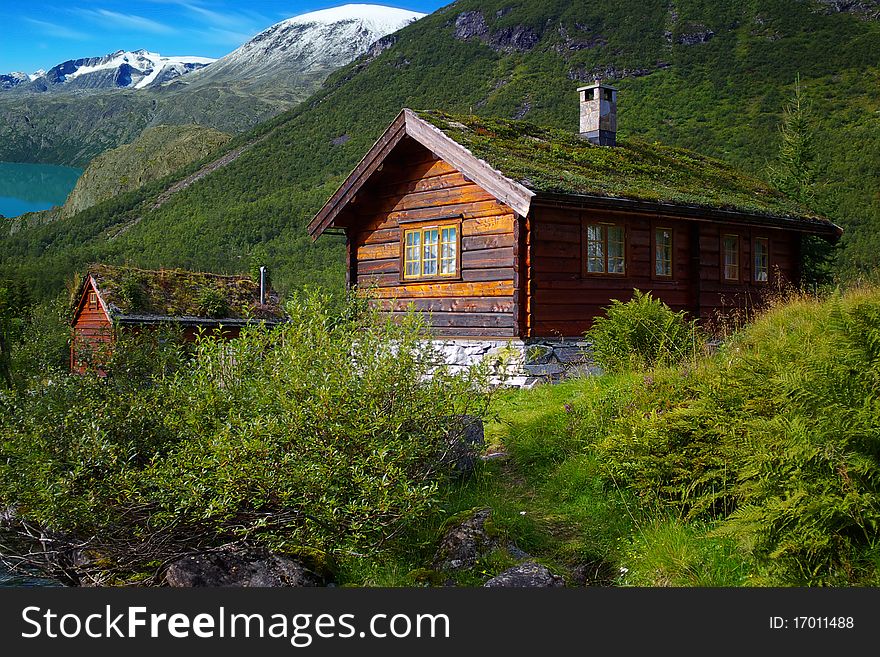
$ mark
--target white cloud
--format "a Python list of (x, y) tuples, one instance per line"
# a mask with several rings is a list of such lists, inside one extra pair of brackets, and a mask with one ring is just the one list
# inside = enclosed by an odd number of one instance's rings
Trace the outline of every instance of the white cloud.
[(55, 38), (77, 40), (87, 40), (91, 38), (88, 34), (69, 28), (69, 27), (45, 21), (28, 18), (24, 18), (25, 21), (33, 25), (41, 30), (42, 35)]
[(75, 9), (74, 12), (86, 18), (111, 27), (117, 27), (136, 30), (158, 34), (170, 34), (176, 32), (175, 28), (144, 17), (132, 14), (125, 14), (104, 9)]

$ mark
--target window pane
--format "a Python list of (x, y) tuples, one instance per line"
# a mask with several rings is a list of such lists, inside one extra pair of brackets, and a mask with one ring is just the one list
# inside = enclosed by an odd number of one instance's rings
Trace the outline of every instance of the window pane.
[(420, 256), (421, 250), (420, 246), (421, 236), (421, 231), (407, 231), (405, 235), (405, 241), (406, 245), (405, 252), (405, 273), (406, 277), (411, 277), (418, 276), (421, 270), (420, 263)]
[(620, 226), (607, 226), (607, 234), (608, 242), (607, 246), (608, 256), (608, 272), (621, 274), (624, 273), (624, 229)]
[(759, 238), (755, 240), (754, 249), (754, 265), (755, 269), (754, 274), (755, 281), (760, 282), (767, 282), (769, 277), (769, 250), (767, 240), (763, 238)]
[(672, 235), (670, 230), (664, 229), (658, 229), (655, 233), (655, 275), (660, 276), (672, 276)]
[(441, 251), (440, 274), (454, 274), (456, 269), (457, 235), (457, 227), (450, 227), (448, 228), (443, 228), (441, 232)]
[(599, 225), (589, 225), (587, 228), (587, 271), (591, 273), (604, 273), (606, 264), (604, 243), (603, 227)]
[(723, 242), (723, 250), (724, 278), (727, 280), (739, 280), (739, 264), (738, 260), (739, 254), (739, 245), (737, 236), (725, 236)]
[(424, 276), (436, 275), (438, 268), (438, 246), (439, 232), (437, 228), (423, 231), (423, 249), (422, 272)]

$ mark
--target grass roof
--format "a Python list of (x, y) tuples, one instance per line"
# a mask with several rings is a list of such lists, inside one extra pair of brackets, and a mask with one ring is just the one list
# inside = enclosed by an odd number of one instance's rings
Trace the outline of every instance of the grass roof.
[(95, 280), (99, 291), (114, 318), (130, 317), (217, 320), (279, 320), (286, 317), (275, 294), (267, 293), (267, 304), (260, 304), (259, 283), (246, 275), (229, 276), (176, 269), (146, 270), (128, 266), (92, 265), (87, 271)]
[(636, 140), (622, 140), (614, 147), (593, 145), (573, 132), (541, 127), (527, 122), (470, 116), (452, 116), (438, 111), (417, 111), (416, 114), (504, 175), (538, 194), (591, 195), (684, 205), (827, 222), (824, 218), (762, 181), (747, 175), (728, 164), (684, 149)]

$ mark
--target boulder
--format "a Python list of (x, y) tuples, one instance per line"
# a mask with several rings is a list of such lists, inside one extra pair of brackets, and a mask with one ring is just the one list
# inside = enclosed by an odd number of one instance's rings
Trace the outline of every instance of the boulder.
[(184, 557), (173, 563), (167, 568), (165, 575), (166, 585), (173, 587), (314, 587), (323, 585), (321, 578), (298, 561), (263, 550), (223, 550)]
[(562, 577), (553, 574), (545, 567), (533, 561), (522, 563), (507, 570), (485, 582), (484, 587), (528, 587), (532, 588), (551, 587), (563, 587), (565, 583)]
[(487, 554), (497, 546), (497, 541), (486, 528), (486, 524), (491, 516), (491, 509), (483, 508), (469, 513), (464, 518), (452, 523), (441, 538), (433, 563), (434, 569), (442, 571), (457, 571), (464, 570), (474, 567), (478, 559)]
[(450, 441), (450, 448), (446, 459), (452, 466), (455, 473), (461, 477), (467, 477), (472, 474), (485, 440), (483, 423), (481, 418), (468, 415), (450, 416), (451, 427), (448, 433)]

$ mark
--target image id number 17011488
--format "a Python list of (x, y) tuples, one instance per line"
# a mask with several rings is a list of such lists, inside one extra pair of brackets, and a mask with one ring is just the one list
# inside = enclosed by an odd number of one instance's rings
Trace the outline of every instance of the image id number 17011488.
[(850, 616), (795, 616), (787, 618), (780, 616), (771, 616), (769, 621), (771, 629), (854, 629), (854, 617)]

